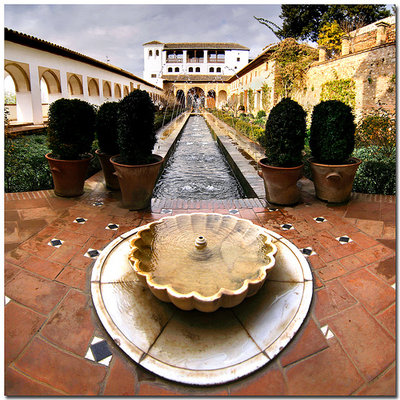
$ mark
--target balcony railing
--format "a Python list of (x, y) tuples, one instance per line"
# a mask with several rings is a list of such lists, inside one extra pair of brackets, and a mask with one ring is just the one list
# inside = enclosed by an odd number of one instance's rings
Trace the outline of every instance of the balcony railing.
[(187, 58), (187, 63), (204, 63), (204, 59), (202, 56), (201, 58), (197, 57), (198, 58)]
[(167, 58), (166, 62), (169, 63), (183, 63), (183, 58)]
[(212, 58), (208, 58), (208, 63), (225, 63), (225, 58), (218, 58), (220, 59)]

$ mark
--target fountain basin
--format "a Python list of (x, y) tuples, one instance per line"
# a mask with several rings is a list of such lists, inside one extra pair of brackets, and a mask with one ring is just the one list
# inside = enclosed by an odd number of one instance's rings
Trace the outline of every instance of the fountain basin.
[(238, 305), (247, 297), (254, 296), (262, 286), (268, 274), (275, 265), (275, 256), (277, 249), (270, 236), (265, 229), (250, 222), (230, 215), (195, 213), (162, 218), (140, 228), (130, 242), (131, 250), (129, 260), (137, 276), (159, 300), (172, 303), (182, 310), (196, 309), (203, 312), (212, 312), (221, 307), (228, 308)]

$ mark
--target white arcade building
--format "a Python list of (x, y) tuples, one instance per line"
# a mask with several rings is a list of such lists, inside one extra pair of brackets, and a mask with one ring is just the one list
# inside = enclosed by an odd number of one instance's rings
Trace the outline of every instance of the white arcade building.
[(197, 75), (222, 76), (229, 77), (233, 75), (242, 68), (249, 63), (249, 48), (236, 43), (162, 43), (158, 41), (151, 41), (143, 45), (144, 49), (144, 67), (143, 78), (147, 81), (162, 88), (164, 80), (171, 76), (179, 77), (178, 81), (190, 80)]

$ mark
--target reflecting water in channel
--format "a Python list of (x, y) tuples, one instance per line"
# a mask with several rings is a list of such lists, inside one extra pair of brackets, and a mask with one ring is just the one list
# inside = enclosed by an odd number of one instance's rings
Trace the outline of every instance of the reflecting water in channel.
[(182, 133), (173, 155), (170, 158), (162, 175), (156, 185), (153, 197), (158, 198), (175, 199), (179, 198), (184, 199), (224, 199), (241, 198), (245, 197), (243, 189), (233, 174), (227, 162), (213, 139), (205, 121), (202, 116), (191, 116), (188, 121)]

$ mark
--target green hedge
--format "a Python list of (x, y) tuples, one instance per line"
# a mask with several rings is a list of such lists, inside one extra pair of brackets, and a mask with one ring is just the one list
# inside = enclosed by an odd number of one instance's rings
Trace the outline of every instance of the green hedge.
[(246, 120), (248, 117), (241, 117), (237, 118), (230, 114), (216, 109), (212, 109), (214, 110), (210, 110), (212, 114), (250, 139), (258, 143), (263, 146), (264, 144), (264, 127), (257, 124), (254, 124)]
[(394, 150), (389, 156), (387, 153), (387, 149), (383, 149), (377, 146), (369, 146), (371, 147), (359, 148), (354, 151), (353, 155), (363, 160), (362, 164), (359, 167), (354, 181), (353, 190), (357, 192), (375, 194), (396, 195), (396, 155)]

